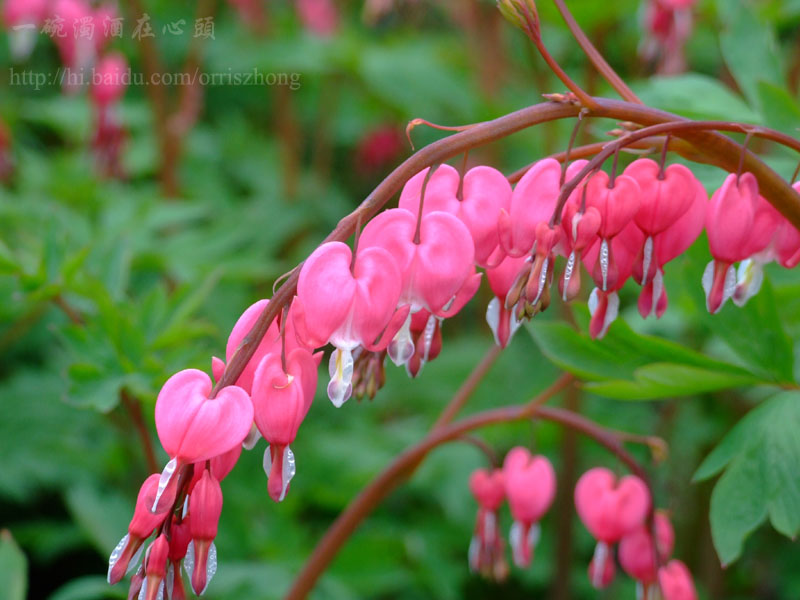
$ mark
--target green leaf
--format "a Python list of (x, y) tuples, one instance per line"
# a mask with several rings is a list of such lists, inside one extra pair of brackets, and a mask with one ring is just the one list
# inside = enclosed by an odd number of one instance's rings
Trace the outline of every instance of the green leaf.
[(587, 335), (578, 332), (565, 323), (543, 322), (531, 324), (529, 330), (544, 354), (556, 365), (590, 382), (585, 387), (594, 393), (619, 399), (640, 400), (695, 394), (760, 382), (758, 378), (740, 367), (710, 358), (675, 343), (655, 337), (637, 334), (622, 320), (616, 322), (602, 340), (593, 340)]
[(705, 460), (695, 474), (695, 481), (708, 478), (726, 469), (712, 492), (711, 515), (712, 537), (722, 564), (729, 564), (741, 555), (744, 542), (750, 533), (768, 518), (777, 531), (793, 539), (800, 531), (800, 480), (797, 476), (797, 466), (800, 462), (800, 440), (797, 435), (800, 425), (800, 392), (791, 391), (779, 394), (761, 404), (740, 421)]
[(73, 580), (64, 585), (49, 596), (48, 600), (104, 600), (108, 598), (118, 598), (123, 599), (127, 597), (127, 593), (123, 586), (110, 586), (105, 578), (101, 576), (85, 576)]
[(0, 530), (0, 589), (4, 598), (8, 600), (25, 600), (27, 591), (27, 559), (8, 530)]
[(757, 90), (762, 116), (762, 122), (771, 128), (794, 135), (800, 125), (800, 107), (796, 99), (784, 88), (765, 81), (758, 81)]
[(19, 264), (11, 251), (4, 242), (0, 239), (0, 274), (13, 274), (19, 271)]
[(651, 77), (646, 84), (635, 87), (635, 91), (646, 104), (684, 116), (696, 119), (720, 119), (756, 123), (760, 121), (759, 116), (739, 97), (717, 80), (700, 74), (690, 73), (672, 77)]
[(691, 395), (757, 383), (758, 379), (749, 374), (738, 374), (727, 371), (718, 371), (680, 364), (664, 363), (653, 363), (637, 369), (634, 373), (634, 381), (618, 380), (589, 384), (585, 386), (587, 390), (597, 394), (620, 399), (635, 400)]
[(66, 505), (74, 520), (81, 528), (98, 550), (104, 554), (110, 553), (125, 533), (127, 524), (132, 512), (132, 500), (117, 493), (102, 492), (91, 484), (78, 484), (70, 488), (65, 495)]

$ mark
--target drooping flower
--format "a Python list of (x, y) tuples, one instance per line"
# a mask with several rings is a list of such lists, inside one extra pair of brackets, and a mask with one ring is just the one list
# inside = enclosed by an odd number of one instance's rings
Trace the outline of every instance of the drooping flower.
[(242, 443), (249, 432), (253, 419), (253, 405), (247, 392), (236, 386), (228, 386), (221, 389), (215, 398), (210, 398), (212, 387), (211, 378), (205, 373), (195, 369), (187, 369), (172, 376), (164, 385), (159, 393), (155, 408), (155, 419), (157, 432), (162, 445), (171, 459), (162, 472), (154, 505), (160, 504), (161, 497), (169, 485), (170, 493), (165, 498), (170, 498), (176, 482), (174, 475), (179, 466), (207, 460), (226, 453)]
[(739, 177), (735, 174), (729, 174), (720, 188), (713, 194), (708, 206), (705, 223), (712, 260), (706, 267), (702, 281), (706, 296), (707, 308), (712, 314), (718, 312), (724, 304), (735, 293), (737, 278), (734, 263), (746, 260), (769, 245), (777, 223), (772, 213), (759, 196), (756, 178), (752, 173), (744, 173)]
[(144, 563), (144, 570), (143, 593), (139, 593), (143, 600), (156, 600), (164, 597), (164, 591), (168, 560), (169, 548), (169, 543), (165, 534), (161, 533), (149, 547), (147, 551)]
[(126, 91), (126, 80), (125, 75), (128, 70), (128, 65), (124, 56), (118, 53), (112, 53), (103, 57), (95, 69), (90, 90), (90, 95), (94, 109), (94, 131), (91, 144), (99, 171), (103, 176), (116, 177), (122, 176), (121, 154), (125, 136), (125, 131), (115, 107)]
[(491, 473), (483, 469), (478, 469), (470, 475), (469, 488), (479, 505), (474, 533), (469, 549), (469, 564), (472, 571), (480, 573), (484, 576), (499, 581), (504, 580), (508, 573), (508, 567), (504, 554), (504, 542), (499, 527), (498, 511), (505, 497), (504, 475), (502, 469), (495, 469)]
[(628, 475), (618, 480), (614, 474), (607, 469), (599, 467), (590, 470), (583, 474), (576, 485), (574, 495), (576, 508), (580, 519), (598, 543), (593, 556), (594, 567), (593, 572), (596, 578), (592, 583), (597, 587), (601, 587), (606, 562), (613, 559), (613, 545), (623, 537), (643, 524), (650, 507), (650, 493), (644, 482), (636, 476)]
[(152, 474), (143, 483), (138, 494), (133, 517), (129, 524), (127, 533), (118, 544), (110, 555), (107, 580), (110, 584), (114, 584), (121, 580), (127, 572), (135, 568), (138, 561), (138, 553), (143, 543), (152, 533), (167, 517), (169, 513), (167, 509), (156, 512), (151, 511), (159, 484), (159, 474)]
[(591, 292), (588, 303), (591, 315), (590, 328), (590, 335), (596, 339), (602, 338), (618, 315), (619, 299), (617, 292), (632, 274), (634, 262), (642, 247), (644, 236), (635, 223), (631, 220), (620, 234), (614, 236), (610, 244), (604, 248), (609, 252), (603, 257), (604, 245), (596, 242), (584, 255), (584, 263), (591, 271), (591, 265), (596, 265), (602, 261), (608, 262), (608, 258), (612, 253), (614, 257), (614, 269), (613, 286), (609, 285), (608, 280), (603, 279), (602, 272), (592, 271), (596, 287)]
[[(474, 245), (469, 231), (459, 219), (446, 212), (434, 211), (420, 216), (418, 225), (418, 217), (409, 211), (399, 208), (386, 211), (378, 215), (364, 228), (360, 240), (360, 248), (383, 248), (394, 259), (401, 275), (402, 286), (399, 301), (401, 305), (409, 305), (412, 314), (423, 309), (438, 317), (448, 317), (456, 314), (474, 294), (479, 286), (481, 276), (474, 271)], [(388, 347), (389, 357), (398, 365), (406, 364), (414, 352), (414, 345), (410, 331), (411, 319), (409, 315)]]
[(595, 208), (601, 216), (600, 226), (598, 230), (599, 242), (599, 250), (590, 271), (600, 291), (608, 292), (619, 289), (622, 285), (618, 283), (621, 269), (614, 252), (615, 246), (610, 242), (631, 224), (639, 210), (641, 191), (636, 180), (625, 174), (617, 176), (612, 183), (608, 175), (602, 171), (598, 171), (586, 182), (586, 206)]
[(318, 365), (322, 357), (321, 351), (315, 356), (303, 348), (297, 348), (287, 355), (285, 371), (279, 354), (269, 354), (263, 358), (256, 371), (253, 386), (252, 400), (254, 406), (256, 426), (269, 445), (264, 456), (264, 467), (268, 477), (268, 491), (274, 501), (282, 501), (296, 470), (295, 459), (289, 445), (294, 441), (299, 427), (311, 406), (317, 385)]
[(658, 565), (665, 562), (672, 553), (675, 537), (674, 530), (667, 516), (663, 512), (657, 511), (654, 518), (658, 556), (654, 547), (652, 533), (645, 523), (624, 536), (620, 541), (618, 551), (620, 564), (625, 572), (631, 577), (635, 579), (641, 592), (640, 597), (645, 598), (652, 597), (650, 588), (658, 582)]
[(581, 213), (579, 203), (571, 199), (565, 206), (562, 218), (563, 234), (562, 239), (567, 257), (567, 262), (563, 276), (559, 281), (559, 290), (564, 301), (572, 300), (578, 296), (581, 284), (580, 273), (580, 266), (583, 253), (595, 243), (601, 223), (601, 217), (599, 211), (594, 207), (588, 207)]
[(641, 256), (637, 258), (634, 269), (637, 282), (644, 286), (654, 278), (659, 264), (654, 254), (655, 238), (673, 226), (692, 206), (697, 196), (697, 180), (688, 168), (680, 164), (673, 164), (663, 168), (652, 159), (642, 158), (634, 161), (624, 170), (624, 174), (633, 178), (638, 184), (641, 191), (639, 208), (634, 217), (636, 223), (645, 236), (645, 240)]
[(312, 347), (318, 347), (329, 342), (337, 348), (331, 355), (329, 369), (331, 378), (327, 394), (336, 407), (341, 406), (352, 393), (353, 351), (359, 346), (375, 351), (384, 349), (406, 319), (410, 307), (402, 307), (396, 311), (402, 287), (401, 275), (391, 254), (382, 248), (361, 243), (352, 272), (351, 267), (352, 254), (349, 246), (340, 242), (322, 244), (305, 262), (300, 273), (294, 306), (296, 310), (295, 321), (299, 337)]
[(503, 467), (503, 473), (506, 495), (514, 522), (509, 535), (514, 563), (521, 568), (530, 564), (535, 546), (539, 537), (539, 529), (538, 522), (552, 505), (556, 491), (556, 479), (555, 472), (549, 460), (541, 455), (533, 456), (525, 447), (515, 447), (506, 456)]
[(495, 296), (489, 303), (487, 307), (486, 319), (493, 334), (496, 344), (503, 348), (507, 347), (512, 337), (522, 323), (516, 316), (516, 311), (512, 308), (507, 308), (507, 297), (521, 271), (526, 268), (530, 271), (530, 263), (526, 256), (518, 257), (507, 256), (497, 267), (487, 269), (486, 274), (491, 289)]
[(186, 593), (181, 572), (181, 563), (187, 554), (189, 546), (192, 540), (189, 521), (191, 517), (187, 514), (182, 519), (178, 519), (178, 515), (173, 516), (170, 529), (169, 552), (170, 569), (171, 575), (168, 571), (168, 582), (171, 576), (172, 582), (171, 590), (167, 590), (170, 600), (186, 600)]
[(697, 592), (690, 572), (684, 563), (678, 560), (671, 560), (668, 564), (660, 568), (658, 574), (658, 579), (664, 600), (698, 600)]
[[(523, 176), (513, 189), (509, 210), (501, 212), (498, 226), (501, 246), (505, 253), (517, 257), (531, 253), (536, 239), (536, 229), (539, 224), (549, 222), (555, 210), (560, 190), (561, 164), (553, 158), (545, 158), (535, 163)], [(566, 180), (572, 179), (587, 163), (584, 159), (569, 164), (566, 173)]]
[(295, 0), (295, 4), (298, 15), (305, 29), (315, 35), (322, 37), (328, 37), (333, 35), (338, 30), (339, 24), (339, 15), (338, 10), (333, 0)]
[(200, 480), (193, 490), (189, 498), (189, 530), (192, 542), (188, 549), (184, 562), (185, 569), (190, 576), (192, 588), (197, 595), (202, 595), (216, 571), (217, 564), (216, 551), (213, 541), (217, 534), (218, 524), (222, 509), (223, 499), (221, 488), (218, 481), (213, 477), (209, 471), (205, 470)]
[[(65, 36), (57, 35), (53, 37), (55, 43), (59, 51), (62, 63), (71, 72), (77, 72), (90, 66), (94, 60), (96, 53), (95, 42), (87, 35), (81, 35), (81, 28), (89, 23), (93, 22), (94, 16), (91, 6), (84, 0), (56, 0), (52, 6), (51, 14), (62, 19)], [(64, 77), (64, 90), (68, 92), (75, 92), (80, 88), (74, 77)]]
[(503, 256), (499, 250), (498, 221), (501, 210), (509, 211), (512, 189), (505, 176), (497, 170), (487, 166), (474, 167), (464, 174), (463, 181), (457, 170), (446, 164), (438, 167), (425, 183), (430, 168), (425, 169), (410, 179), (405, 186), (400, 196), (399, 207), (407, 210), (413, 214), (418, 214), (423, 185), (425, 185), (423, 208), (423, 215), (436, 211), (447, 212), (457, 217), (469, 230), (474, 244), (476, 265), (484, 267), (499, 263)]
[[(663, 266), (680, 255), (690, 247), (699, 236), (704, 226), (708, 200), (708, 195), (700, 181), (695, 181), (695, 196), (688, 208), (671, 226), (653, 238), (652, 253), (649, 259), (655, 268), (655, 272), (644, 284), (638, 300), (638, 308), (643, 319), (653, 314), (660, 318), (667, 308), (667, 293), (663, 278)], [(634, 265), (633, 276), (640, 284), (644, 279), (642, 267), (646, 261), (637, 259)], [(642, 247), (642, 255), (646, 250), (646, 243)]]
[(412, 315), (410, 326), (411, 337), (414, 344), (414, 353), (406, 364), (406, 370), (411, 377), (416, 377), (426, 363), (435, 359), (441, 351), (443, 342), (441, 325), (443, 320), (423, 309)]

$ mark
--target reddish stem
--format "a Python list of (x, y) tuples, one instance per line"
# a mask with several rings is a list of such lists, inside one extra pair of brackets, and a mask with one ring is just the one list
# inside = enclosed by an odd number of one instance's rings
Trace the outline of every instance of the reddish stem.
[(598, 71), (603, 77), (622, 98), (630, 102), (642, 104), (642, 102), (607, 62), (585, 34), (567, 7), (563, 0), (553, 0), (562, 17), (581, 48)]

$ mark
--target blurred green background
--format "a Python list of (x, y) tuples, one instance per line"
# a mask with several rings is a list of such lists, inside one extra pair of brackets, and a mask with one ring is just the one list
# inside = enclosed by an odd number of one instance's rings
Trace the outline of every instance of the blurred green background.
[[(200, 93), (198, 118), (186, 135), (177, 169), (177, 190), (165, 190), (153, 107), (143, 85), (128, 88), (119, 113), (128, 134), (122, 153), (123, 179), (99, 177), (89, 147), (94, 122), (85, 92), (66, 96), (57, 85), (12, 85), (11, 68), (52, 74), (60, 65), (53, 44), (43, 34), (25, 63), (12, 62), (6, 33), (0, 33), (0, 117), (8, 126), (14, 173), (0, 189), (0, 527), (0, 567), (1, 597), (63, 599), (126, 598), (125, 584), (110, 588), (104, 578), (108, 554), (125, 531), (139, 485), (148, 472), (129, 408), (119, 402), (123, 388), (138, 402), (155, 440), (152, 414), (156, 393), (167, 376), (188, 366), (209, 370), (211, 355), (222, 355), (228, 333), (241, 312), (258, 298), (269, 297), (275, 279), (296, 264), (410, 152), (402, 130), (412, 117), (453, 125), (485, 120), (539, 101), (543, 93), (563, 90), (522, 34), (504, 22), (490, 0), (336, 2), (337, 21), (328, 35), (313, 32), (288, 0), (263, 2), (264, 23), (245, 22), (224, 2), (214, 6), (215, 39), (204, 42), (200, 70), (210, 73), (249, 72), (299, 74), (300, 87), (208, 85)], [(462, 314), (444, 325), (444, 352), (415, 380), (389, 365), (387, 385), (373, 402), (352, 400), (336, 411), (320, 391), (293, 447), (299, 470), (285, 502), (270, 502), (261, 465), (262, 441), (223, 483), (225, 501), (217, 544), (220, 568), (205, 597), (246, 599), (279, 598), (337, 513), (394, 455), (420, 438), (492, 342), (483, 314), (491, 293), (484, 288)], [(559, 498), (546, 519), (533, 565), (497, 586), (468, 573), (466, 556), (477, 507), (467, 488), (468, 475), (486, 461), (472, 446), (456, 443), (440, 449), (357, 530), (316, 589), (315, 598), (634, 598), (633, 584), (622, 575), (606, 593), (592, 591), (585, 573), (594, 543), (573, 513), (570, 481), (586, 467), (617, 464), (599, 446), (544, 423), (489, 428), (480, 434), (501, 453), (520, 443), (550, 457), (559, 473)], [(800, 77), (800, 1), (702, 0), (693, 10), (694, 27), (686, 43), (686, 72), (664, 76), (658, 58), (641, 58), (648, 42), (643, 1), (571, 0), (570, 9), (609, 61), (649, 104), (695, 118), (744, 120), (795, 133), (800, 117), (796, 88)], [(767, 394), (761, 386), (633, 403), (585, 392), (570, 405), (607, 426), (665, 437), (671, 447), (668, 460), (653, 470), (658, 505), (671, 511), (677, 532), (676, 555), (692, 568), (702, 598), (800, 598), (799, 548), (767, 526), (756, 530), (739, 560), (723, 571), (711, 539), (708, 513), (713, 482), (690, 483), (697, 466), (735, 422)], [(689, 254), (667, 267), (670, 310), (660, 321), (640, 321), (634, 288), (622, 294), (623, 316), (636, 332), (657, 334), (745, 368), (771, 359), (757, 356), (759, 323), (786, 341), (800, 335), (800, 281), (794, 273), (767, 269), (771, 285), (742, 313), (728, 306), (713, 324), (705, 314), (699, 277), (709, 256), (703, 237)], [(522, 329), (480, 386), (467, 412), (522, 401), (548, 385), (558, 374), (548, 340)], [(490, 164), (507, 173), (565, 146), (573, 122), (543, 125), (470, 153), (470, 162)], [(593, 94), (614, 96), (584, 58), (549, 1), (539, 3), (546, 45), (576, 80)], [(154, 42), (167, 70), (181, 71), (194, 37), (161, 35), (161, 26), (178, 19), (194, 20), (194, 2), (145, 0), (157, 34)], [(788, 178), (798, 158), (755, 140), (750, 145)], [(143, 46), (127, 31), (111, 44), (126, 55), (135, 73), (143, 70)], [(616, 123), (591, 120), (584, 128), (579, 143), (602, 140)], [(556, 327), (570, 309), (556, 303), (528, 329)], [(726, 174), (698, 165), (694, 172), (711, 191)], [(412, 134), (418, 147), (442, 136), (441, 132), (418, 127)], [(730, 517), (745, 520), (743, 537), (763, 519), (748, 513)], [(130, 26), (136, 8), (123, 0), (119, 8)], [(576, 305), (576, 319), (585, 324), (586, 309)], [(81, 323), (71, 322), (63, 307), (78, 313)]]

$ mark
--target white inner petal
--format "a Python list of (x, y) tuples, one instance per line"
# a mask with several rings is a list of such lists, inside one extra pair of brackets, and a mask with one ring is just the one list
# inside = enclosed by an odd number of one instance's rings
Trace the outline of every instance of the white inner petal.
[(388, 345), (387, 351), (390, 358), (396, 366), (401, 366), (406, 364), (413, 355), (415, 349), (410, 330), (412, 316), (409, 314), (401, 327)]
[(563, 290), (562, 299), (567, 302), (567, 296), (568, 286), (570, 281), (573, 274), (574, 269), (576, 260), (576, 256), (574, 252), (571, 252), (569, 256), (566, 264), (564, 273), (563, 278)]
[(154, 502), (151, 511), (155, 513), (157, 509), (158, 503), (177, 468), (177, 458), (172, 458), (165, 466), (160, 476)]
[(601, 243), (599, 255), (602, 277), (602, 288), (605, 292), (608, 287), (607, 278), (608, 280), (609, 260), (609, 248), (607, 239), (603, 239)]
[(487, 305), (486, 320), (493, 334), (495, 342), (499, 347), (501, 344), (498, 334), (498, 329), (500, 320), (501, 310), (500, 300), (495, 296)]
[(329, 370), (331, 379), (327, 387), (328, 396), (332, 402), (337, 408), (342, 406), (349, 398), (352, 393), (352, 379), (354, 364), (352, 353), (350, 349), (343, 349), (337, 348), (331, 355), (329, 366)]
[(109, 559), (109, 563), (107, 579), (109, 583), (111, 583), (110, 579), (112, 570), (114, 566), (118, 561), (121, 556), (123, 550), (127, 543), (129, 539), (129, 535), (130, 534), (126, 533), (111, 553)]
[[(643, 272), (641, 285), (646, 285), (648, 277), (648, 273), (652, 259), (653, 251), (653, 236), (648, 236), (645, 241), (643, 252)], [(655, 294), (654, 296), (654, 305), (655, 303)]]

